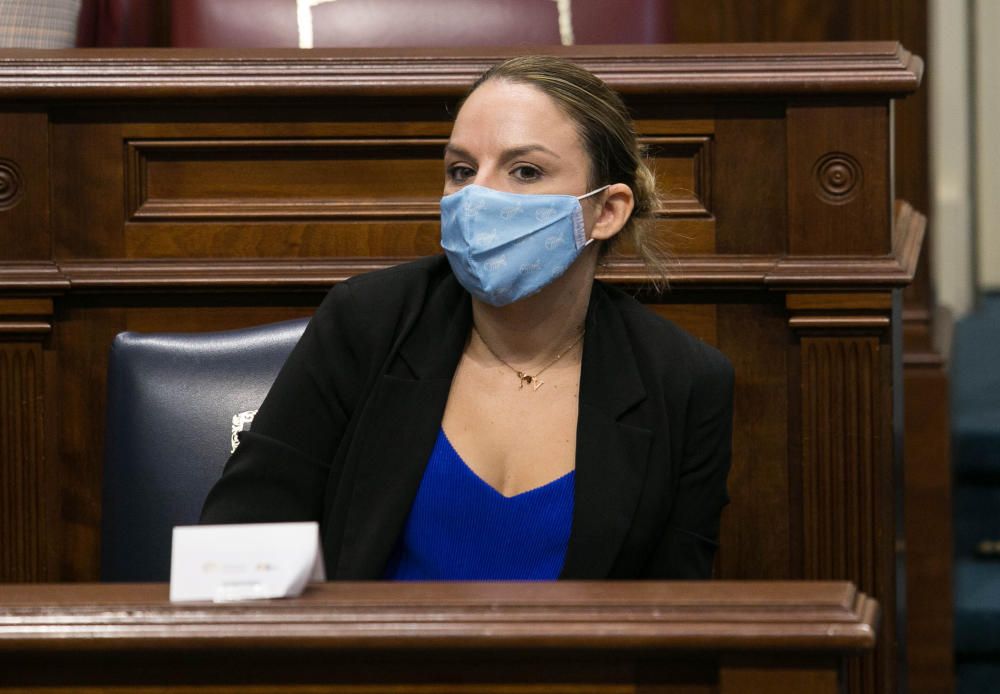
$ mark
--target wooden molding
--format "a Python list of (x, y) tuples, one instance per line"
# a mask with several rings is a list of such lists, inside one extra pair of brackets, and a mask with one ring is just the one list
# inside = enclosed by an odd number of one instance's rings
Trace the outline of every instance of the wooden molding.
[(52, 328), (53, 302), (51, 298), (46, 298), (26, 297), (28, 298), (0, 298), (0, 334), (13, 334), (36, 335), (49, 333)]
[(658, 135), (647, 136), (639, 135), (640, 145), (647, 148), (647, 158), (653, 171), (657, 169), (656, 159), (662, 156), (682, 157), (690, 160), (692, 176), (689, 185), (679, 186), (663, 191), (663, 197), (660, 208), (655, 211), (656, 215), (674, 218), (711, 218), (713, 214), (711, 194), (713, 176), (711, 151), (712, 138), (705, 135), (683, 136), (672, 135), (668, 136)]
[[(422, 95), (455, 97), (464, 93), (477, 76), (498, 60), (530, 51), (528, 47), (503, 49), (485, 48), (467, 49), (329, 49), (215, 50), (159, 49), (154, 53), (144, 50), (49, 50), (9, 49), (0, 51), (0, 98), (31, 99), (83, 98), (87, 99), (142, 98), (366, 95), (371, 96)], [(896, 42), (858, 42), (850, 43), (808, 43), (629, 45), (625, 57), (620, 46), (538, 47), (545, 52), (574, 59), (622, 92), (647, 88), (650, 82), (658, 83), (665, 98), (710, 93), (717, 96), (799, 94), (803, 93), (905, 95), (917, 90), (923, 73), (923, 62)]]
[(429, 638), (440, 648), (539, 649), (577, 648), (680, 649), (863, 651), (875, 647), (878, 603), (846, 582), (575, 582), (526, 585), (522, 583), (329, 583), (310, 587), (301, 599), (235, 604), (170, 604), (166, 585), (55, 584), (26, 586), (0, 586), (0, 650), (83, 649), (96, 647), (122, 649), (147, 648), (154, 644), (176, 647), (221, 648), (267, 646), (307, 642), (314, 647), (365, 649), (425, 649)]
[[(248, 220), (344, 219), (357, 220), (398, 218), (435, 221), (440, 215), (439, 198), (359, 200), (355, 197), (337, 198), (334, 192), (316, 199), (281, 194), (281, 180), (276, 180), (269, 197), (261, 197), (259, 190), (239, 190), (238, 181), (247, 177), (247, 169), (273, 166), (275, 157), (287, 165), (299, 163), (306, 178), (316, 178), (315, 159), (331, 161), (346, 157), (384, 161), (384, 176), (392, 177), (392, 160), (417, 158), (438, 164), (447, 139), (440, 137), (420, 138), (339, 138), (261, 139), (257, 138), (140, 140), (126, 140), (126, 199), (128, 203), (128, 222), (162, 221), (186, 222), (196, 220)], [(227, 197), (154, 197), (150, 192), (150, 185), (177, 187), (176, 175), (183, 180), (206, 178), (192, 173), (206, 166), (226, 161), (235, 156), (240, 165), (229, 184)], [(342, 189), (351, 172), (341, 172), (325, 186), (329, 192)]]
[(908, 275), (911, 282), (915, 274), (926, 233), (927, 220), (925, 215), (917, 211), (906, 200), (896, 200), (894, 205), (893, 242), (893, 255)]
[(51, 298), (26, 298), (12, 299), (0, 298), (0, 318), (12, 316), (50, 316), (53, 312), (53, 302)]
[(12, 321), (0, 319), (0, 334), (41, 334), (51, 332), (52, 327), (50, 322), (44, 321)]
[(70, 283), (56, 263), (47, 261), (36, 262), (0, 262), (0, 290), (7, 292), (18, 292), (23, 291), (53, 293), (60, 293), (70, 289)]
[[(361, 273), (386, 268), (414, 259), (405, 257), (388, 258), (360, 257), (331, 259), (215, 260), (139, 260), (123, 259), (32, 264), (31, 268), (0, 264), (0, 290), (30, 290), (60, 293), (69, 290), (133, 290), (145, 288), (182, 289), (258, 288), (279, 285), (299, 287), (326, 287)], [(692, 255), (677, 258), (670, 265), (670, 284), (682, 289), (835, 290), (846, 286), (875, 290), (906, 286), (912, 280), (914, 267), (908, 267), (893, 256), (882, 258), (806, 258), (753, 255), (708, 256)], [(651, 275), (639, 259), (623, 257), (611, 259), (598, 273), (598, 278), (612, 283), (629, 285), (647, 283)]]
[(880, 330), (889, 328), (891, 320), (889, 316), (865, 315), (839, 315), (835, 316), (794, 316), (789, 318), (789, 326), (794, 329), (821, 328), (864, 328)]
[(878, 293), (870, 292), (812, 293), (790, 293), (785, 296), (785, 303), (789, 312), (788, 325), (794, 330), (816, 329), (820, 330), (839, 329), (860, 329), (879, 333), (889, 328), (891, 324), (892, 297), (889, 291)]

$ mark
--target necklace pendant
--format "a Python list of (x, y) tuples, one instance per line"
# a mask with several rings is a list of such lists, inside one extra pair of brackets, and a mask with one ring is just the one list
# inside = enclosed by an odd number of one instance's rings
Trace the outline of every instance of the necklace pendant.
[(519, 390), (522, 389), (525, 383), (531, 384), (533, 380), (531, 376), (518, 370), (517, 375), (519, 379)]
[(536, 378), (534, 381), (533, 386), (533, 390), (536, 391), (543, 385), (544, 385), (544, 382)]

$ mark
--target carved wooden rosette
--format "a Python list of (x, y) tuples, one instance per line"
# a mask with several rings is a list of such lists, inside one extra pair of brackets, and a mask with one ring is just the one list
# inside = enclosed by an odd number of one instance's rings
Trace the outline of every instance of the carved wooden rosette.
[(30, 582), (47, 579), (49, 535), (45, 457), (45, 373), (43, 343), (51, 328), (52, 301), (48, 299), (0, 299), (0, 410), (4, 415), (0, 420), (0, 552), (0, 581)]

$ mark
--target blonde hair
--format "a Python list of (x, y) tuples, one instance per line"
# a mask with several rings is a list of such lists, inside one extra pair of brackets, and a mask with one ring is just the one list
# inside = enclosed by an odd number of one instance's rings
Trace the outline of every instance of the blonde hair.
[(650, 233), (651, 222), (660, 204), (655, 178), (646, 162), (644, 150), (638, 143), (634, 125), (621, 97), (594, 74), (562, 58), (538, 55), (514, 57), (495, 65), (480, 76), (467, 93), (466, 98), (480, 86), (490, 80), (499, 79), (534, 86), (550, 97), (575, 123), (591, 163), (589, 188), (593, 189), (608, 184), (623, 183), (633, 191), (634, 207), (620, 232), (603, 246), (602, 255), (612, 252), (624, 241), (629, 241), (645, 264), (655, 285), (666, 278), (665, 254)]

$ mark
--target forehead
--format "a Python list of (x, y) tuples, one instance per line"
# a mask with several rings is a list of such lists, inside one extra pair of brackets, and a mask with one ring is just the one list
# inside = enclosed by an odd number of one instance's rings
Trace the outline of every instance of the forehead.
[(562, 155), (585, 155), (575, 123), (557, 104), (552, 98), (535, 86), (498, 79), (493, 79), (480, 86), (465, 101), (454, 122), (451, 138), (451, 143), (471, 152), (478, 151), (483, 154), (533, 143), (541, 144)]

